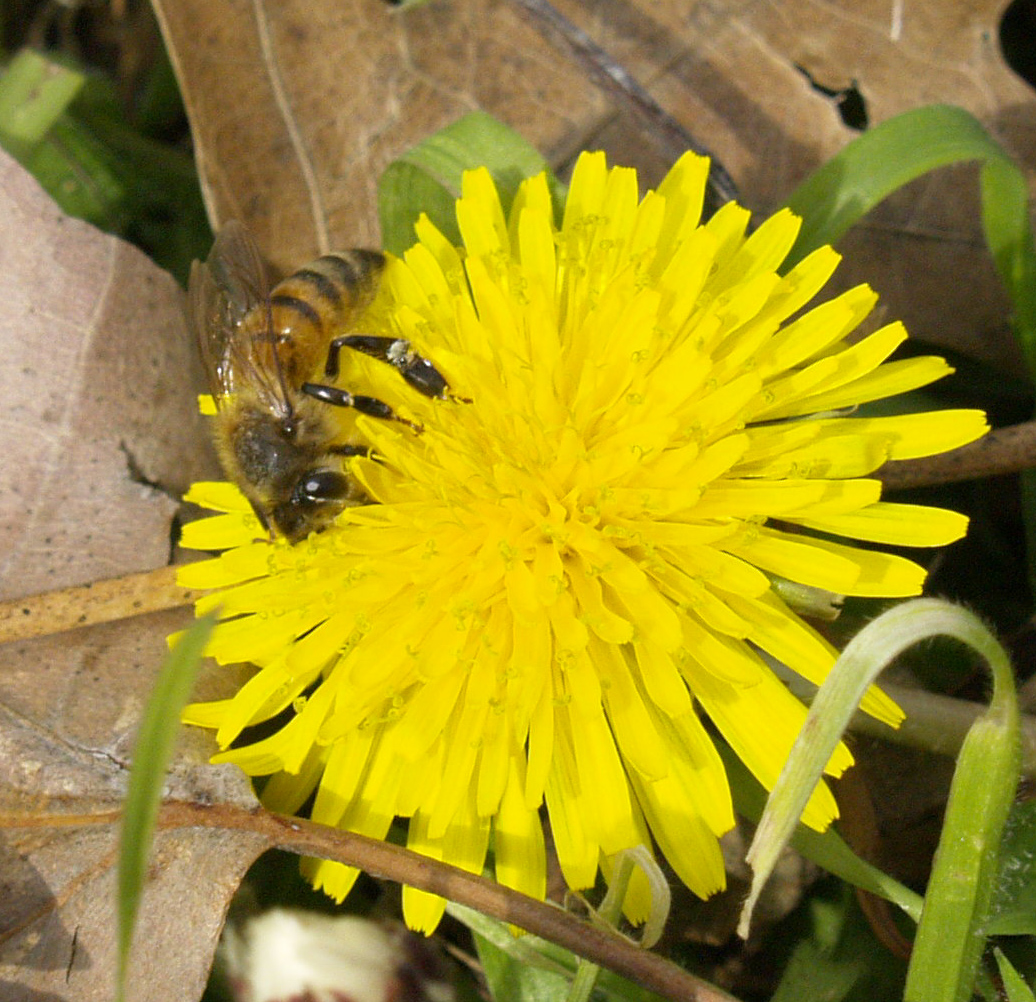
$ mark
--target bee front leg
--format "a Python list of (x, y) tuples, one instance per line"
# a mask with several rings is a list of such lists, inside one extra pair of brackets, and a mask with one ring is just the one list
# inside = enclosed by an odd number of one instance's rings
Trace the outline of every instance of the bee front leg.
[(341, 388), (308, 382), (301, 385), (301, 391), (323, 402), (340, 407), (349, 407), (355, 409), (361, 413), (381, 419), (397, 421), (406, 425), (416, 432), (424, 431), (421, 426), (397, 415), (388, 404), (374, 397), (353, 394)]

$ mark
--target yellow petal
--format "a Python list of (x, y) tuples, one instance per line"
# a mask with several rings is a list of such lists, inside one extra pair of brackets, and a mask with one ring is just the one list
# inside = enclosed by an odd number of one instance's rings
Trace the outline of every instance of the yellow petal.
[(968, 518), (953, 511), (917, 505), (879, 502), (854, 512), (806, 518), (790, 516), (789, 520), (808, 528), (863, 540), (903, 546), (944, 546), (959, 539), (967, 532)]
[(524, 794), (525, 781), (523, 764), (519, 756), (513, 756), (509, 762), (507, 784), (493, 823), (493, 847), (496, 879), (503, 885), (542, 900), (546, 889), (546, 858), (543, 831), (538, 811), (526, 806)]

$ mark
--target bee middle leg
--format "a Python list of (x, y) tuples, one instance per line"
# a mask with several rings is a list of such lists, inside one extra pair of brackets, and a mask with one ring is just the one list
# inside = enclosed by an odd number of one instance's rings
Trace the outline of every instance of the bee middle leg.
[(406, 425), (416, 432), (420, 432), (424, 429), (419, 425), (397, 415), (388, 404), (374, 397), (353, 394), (341, 388), (308, 382), (301, 385), (301, 391), (314, 398), (334, 406), (350, 407), (366, 415), (386, 420), (394, 420)]
[(345, 457), (361, 457), (369, 459), (375, 459), (379, 458), (371, 447), (358, 445), (346, 444), (333, 444), (327, 450), (330, 454)]

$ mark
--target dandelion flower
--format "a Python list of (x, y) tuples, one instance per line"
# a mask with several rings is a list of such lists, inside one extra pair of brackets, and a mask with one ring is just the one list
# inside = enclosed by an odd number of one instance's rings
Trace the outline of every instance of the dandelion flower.
[[(800, 223), (782, 210), (747, 236), (748, 211), (732, 203), (700, 222), (708, 162), (689, 153), (641, 200), (634, 170), (607, 167), (602, 153), (579, 158), (559, 226), (544, 175), (525, 180), (508, 215), (486, 170), (467, 172), (456, 211), (463, 247), (455, 247), (424, 217), (411, 250), (388, 264), (379, 293), (357, 329), (406, 339), (447, 377), (452, 398), (429, 400), (410, 390), (390, 367), (358, 356), (347, 381), (379, 396), (424, 430), (343, 412), (340, 420), (369, 441), (373, 455), (346, 461), (371, 501), (345, 510), (331, 527), (293, 546), (267, 537), (242, 494), (230, 484), (195, 484), (189, 498), (220, 513), (186, 527), (185, 546), (226, 551), (180, 572), (184, 585), (213, 590), (197, 605), (222, 609), (210, 652), (220, 663), (250, 661), (258, 670), (232, 699), (190, 706), (187, 722), (215, 729), (221, 760), (268, 779), (261, 796), (271, 809), (292, 813), (312, 798), (312, 819), (381, 839), (396, 818), (407, 819), (409, 848), (471, 871), (482, 871), (491, 839), (496, 880), (536, 897), (545, 894), (545, 847), (539, 811), (545, 805), (560, 866), (570, 888), (589, 888), (614, 854), (640, 844), (657, 847), (689, 888), (706, 897), (725, 883), (718, 839), (734, 822), (729, 787), (712, 735), (718, 733), (765, 787), (773, 785), (806, 711), (774, 675), (768, 657), (819, 684), (837, 652), (781, 599), (780, 580), (850, 596), (900, 597), (920, 593), (925, 574), (918, 564), (856, 542), (939, 547), (964, 535), (966, 518), (942, 509), (883, 502), (873, 472), (887, 460), (931, 455), (976, 439), (987, 428), (981, 412), (959, 410), (885, 417), (852, 416), (853, 407), (928, 384), (951, 371), (938, 357), (886, 361), (907, 334), (897, 322), (848, 343), (877, 298), (865, 285), (809, 307), (840, 259), (828, 246), (781, 272)], [(349, 891), (357, 871), (336, 862), (306, 861), (307, 877), (338, 900)], [(430, 931), (442, 916), (443, 900), (408, 887), (404, 914), (411, 927)], [(832, 795), (822, 785), (805, 809), (804, 823), (821, 830), (837, 815)], [(901, 713), (879, 690), (869, 692), (863, 708), (893, 724)], [(243, 729), (276, 718), (277, 726), (263, 739), (242, 744)], [(838, 776), (852, 761), (840, 746), (826, 768)], [(631, 896), (626, 914), (642, 919), (648, 904)]]

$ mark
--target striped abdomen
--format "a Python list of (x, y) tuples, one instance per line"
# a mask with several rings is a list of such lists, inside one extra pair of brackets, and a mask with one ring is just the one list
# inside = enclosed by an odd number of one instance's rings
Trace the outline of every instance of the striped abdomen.
[(285, 384), (296, 389), (324, 364), (331, 338), (352, 332), (350, 325), (373, 298), (385, 258), (380, 252), (369, 250), (355, 250), (322, 256), (278, 283), (269, 294), (269, 313), (264, 306), (257, 306), (244, 320), (261, 337), (260, 332), (270, 331)]

